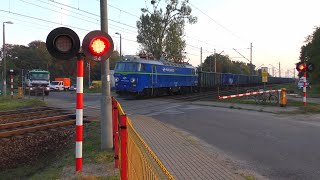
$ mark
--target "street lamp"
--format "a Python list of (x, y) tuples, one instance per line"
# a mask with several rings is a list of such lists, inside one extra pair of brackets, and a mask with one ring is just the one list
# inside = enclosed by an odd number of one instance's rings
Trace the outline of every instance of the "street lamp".
[(9, 21), (5, 21), (7, 22), (3, 22), (3, 54), (2, 52), (3, 56), (3, 60), (2, 58), (3, 64), (3, 96), (6, 96), (6, 61), (5, 46), (5, 24), (13, 24), (13, 22)]
[(115, 34), (120, 35), (120, 59), (122, 56), (122, 37), (120, 33), (116, 32)]

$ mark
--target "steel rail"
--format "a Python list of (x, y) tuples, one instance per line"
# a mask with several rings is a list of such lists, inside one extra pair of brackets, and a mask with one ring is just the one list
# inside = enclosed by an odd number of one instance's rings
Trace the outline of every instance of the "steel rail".
[(0, 116), (0, 120), (15, 119), (13, 118), (29, 117), (36, 116), (40, 114), (47, 114), (53, 112), (57, 112), (57, 110), (53, 109), (47, 109), (49, 110), (36, 111), (32, 112), (28, 112), (18, 113), (6, 115)]
[(47, 109), (52, 109), (51, 107), (41, 106), (42, 107), (32, 108), (27, 108), (15, 110), (1, 111), (0, 112), (0, 117), (4, 115), (7, 115), (21, 113), (29, 112), (33, 112), (37, 111), (35, 112), (41, 111)]
[(65, 126), (70, 125), (75, 123), (75, 120), (73, 119), (71, 120), (66, 120), (61, 122), (57, 122), (43, 125), (39, 125), (31, 127), (26, 127), (28, 128), (23, 127), (19, 129), (13, 130), (8, 131), (0, 132), (0, 138), (11, 137), (9, 136), (25, 134), (26, 133), (38, 131), (50, 128), (53, 128), (61, 126)]
[(0, 130), (4, 129), (13, 128), (21, 126), (24, 126), (33, 124), (37, 124), (41, 123), (50, 122), (54, 121), (61, 120), (68, 118), (70, 119), (70, 117), (74, 114), (69, 114), (65, 115), (62, 115), (50, 117), (41, 118), (37, 119), (22, 121), (14, 122), (12, 123), (0, 124)]

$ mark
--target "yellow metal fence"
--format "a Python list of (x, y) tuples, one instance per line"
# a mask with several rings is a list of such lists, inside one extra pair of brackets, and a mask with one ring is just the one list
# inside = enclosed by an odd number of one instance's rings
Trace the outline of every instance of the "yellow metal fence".
[[(120, 104), (113, 98), (113, 109), (118, 111), (118, 117), (113, 117), (113, 119), (119, 120), (119, 133), (120, 135), (118, 139), (119, 147), (119, 151), (118, 156), (116, 152), (116, 157), (119, 157), (119, 165), (121, 175), (121, 179), (137, 180), (141, 180), (148, 179), (146, 180), (170, 179), (174, 179), (162, 163), (151, 149), (145, 142), (138, 133), (135, 129), (130, 119), (125, 114)], [(126, 119), (126, 127), (122, 126), (125, 125), (121, 123), (121, 118)], [(120, 150), (126, 151), (126, 154)], [(125, 149), (122, 148), (125, 147)]]

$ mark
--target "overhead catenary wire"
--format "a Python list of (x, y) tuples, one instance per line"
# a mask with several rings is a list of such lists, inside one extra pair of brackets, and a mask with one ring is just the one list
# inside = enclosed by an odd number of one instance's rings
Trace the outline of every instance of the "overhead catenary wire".
[(195, 6), (191, 3), (189, 1), (189, 4), (203, 14), (211, 20), (216, 24), (231, 34), (235, 37), (239, 39), (242, 39), (230, 30), (224, 26), (216, 20), (211, 17), (207, 14)]
[[(60, 5), (63, 6), (76, 10), (87, 13), (88, 14), (99, 17), (99, 15), (83, 10), (80, 9), (72, 6), (61, 3), (54, 1), (50, 1), (52, 2)], [(139, 17), (135, 15), (124, 10), (109, 4), (107, 4), (111, 7), (121, 11), (121, 12), (125, 12), (125, 13), (134, 17), (140, 18)], [(203, 43), (209, 45), (213, 47), (217, 47), (216, 46), (199, 39), (194, 38), (190, 36), (186, 36), (186, 37)], [(136, 27), (128, 25), (128, 24), (121, 23), (117, 21), (110, 19), (109, 20), (111, 21), (122, 24), (123, 25), (127, 25), (127, 26), (132, 28), (137, 29)], [(198, 7), (194, 7), (200, 11), (202, 11), (197, 8)], [(40, 1), (42, 0), (37, 0)], [(227, 48), (222, 48), (225, 49)], [(233, 48), (228, 48), (231, 49)]]
[(66, 13), (64, 13), (60, 11), (55, 10), (41, 6), (33, 3), (22, 0), (18, 0), (20, 1), (31, 5), (45, 9), (51, 11), (62, 14), (67, 15), (71, 17), (75, 18), (88, 22), (95, 24), (97, 24), (101, 21), (97, 20), (94, 22), (95, 21), (90, 21), (86, 19), (76, 16), (71, 15)]
[[(35, 0), (44, 3), (50, 6), (52, 6), (56, 8), (62, 9), (69, 12), (74, 13), (80, 16), (80, 17), (64, 13), (63, 12), (39, 5), (25, 1), (26, 0), (19, 0), (22, 2), (27, 3), (31, 5), (51, 11), (66, 15), (88, 22), (90, 22), (93, 24), (99, 24), (99, 20), (94, 17), (100, 17), (100, 15), (87, 11), (71, 6), (61, 3), (55, 1), (51, 1)], [(59, 23), (36, 17), (34, 17), (20, 13), (12, 12), (12, 10), (7, 11), (3, 10), (0, 10), (0, 11), (13, 14), (17, 16), (29, 18), (40, 21), (53, 24), (66, 26), (72, 28), (73, 28), (87, 32), (91, 31), (90, 30), (80, 27)], [(109, 28), (126, 33), (134, 35), (137, 35), (138, 32), (133, 31), (129, 29), (127, 29), (121, 26), (126, 26), (135, 30), (139, 30), (135, 27), (125, 23), (111, 19), (108, 19), (112, 22), (119, 24), (119, 26), (111, 24)], [(201, 42), (201, 44), (205, 44), (213, 47), (217, 47), (216, 46), (207, 42), (190, 36), (185, 36), (188, 38)], [(119, 8), (109, 4), (110, 7), (114, 8), (131, 16), (139, 18), (139, 17), (125, 11)], [(185, 45), (194, 49), (200, 49), (199, 44), (197, 48), (197, 46), (196, 46), (188, 44)], [(129, 41), (132, 42), (137, 43), (137, 41), (135, 40), (127, 39), (123, 38), (123, 40)], [(202, 49), (206, 52), (211, 53), (213, 54), (213, 50), (207, 50), (206, 48)], [(82, 13), (78, 13), (75, 11), (84, 12)], [(87, 18), (89, 19), (84, 19)], [(218, 48), (221, 49), (223, 48)], [(196, 54), (191, 54), (194, 55)], [(198, 56), (200, 55), (195, 55)]]
[[(100, 17), (100, 15), (96, 14), (83, 10), (79, 9), (75, 7), (71, 6), (61, 3), (55, 1), (51, 1), (51, 2), (59, 4), (59, 5), (67, 7), (73, 9), (77, 10), (81, 12), (82, 12), (98, 17)], [(131, 25), (125, 24), (127, 23), (123, 23), (119, 21), (118, 21), (108, 18), (109, 21), (115, 22), (126, 26), (129, 27), (136, 29), (136, 27)]]

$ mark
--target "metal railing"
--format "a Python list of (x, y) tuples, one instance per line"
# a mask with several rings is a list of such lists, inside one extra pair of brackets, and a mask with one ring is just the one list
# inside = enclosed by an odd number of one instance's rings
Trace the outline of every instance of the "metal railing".
[(133, 180), (140, 179), (156, 179), (154, 180), (163, 179), (174, 179), (154, 153), (141, 137), (135, 129), (131, 121), (115, 98), (112, 98), (113, 112), (113, 135), (115, 154), (115, 167), (120, 169), (120, 176), (122, 180), (133, 179)]

